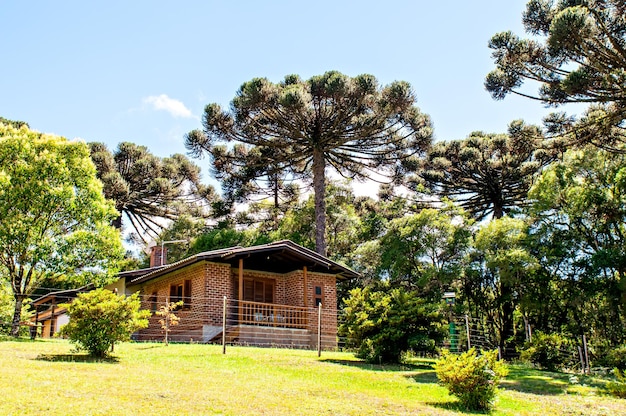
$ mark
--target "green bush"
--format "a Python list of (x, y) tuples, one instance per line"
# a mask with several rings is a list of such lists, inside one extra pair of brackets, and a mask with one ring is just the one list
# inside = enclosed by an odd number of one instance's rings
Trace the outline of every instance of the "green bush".
[(615, 347), (608, 347), (604, 349), (602, 356), (598, 358), (595, 362), (598, 365), (607, 367), (612, 368), (616, 368), (622, 371), (626, 371), (626, 345), (622, 345)]
[(626, 398), (626, 377), (625, 373), (616, 368), (612, 371), (615, 377), (615, 381), (611, 381), (607, 383), (606, 387), (610, 394), (616, 397), (622, 398)]
[[(544, 369), (552, 371), (563, 368), (564, 365), (569, 364), (571, 359), (565, 351), (572, 348), (571, 342), (566, 338), (558, 334), (545, 334), (538, 331), (533, 334), (532, 341), (528, 341), (523, 345), (520, 357), (521, 361), (526, 361), (536, 365)], [(572, 353), (572, 357), (575, 355)]]
[(339, 335), (346, 338), (347, 347), (356, 349), (356, 356), (370, 362), (376, 363), (399, 362), (402, 354), (411, 351), (433, 352), (436, 348), (436, 344), (442, 340), (445, 335), (444, 317), (438, 312), (438, 305), (429, 303), (415, 294), (398, 288), (378, 291), (367, 288), (363, 289), (357, 288), (350, 292), (351, 296), (346, 300), (345, 315), (344, 323), (339, 327)]
[(458, 397), (463, 406), (471, 410), (486, 410), (491, 408), (496, 395), (499, 381), (509, 373), (503, 362), (497, 360), (497, 350), (483, 352), (479, 355), (472, 347), (469, 351), (459, 355), (452, 354), (448, 351), (444, 351), (441, 358), (435, 363), (435, 370), (440, 383), (446, 387), (450, 393)]
[(97, 357), (105, 357), (115, 342), (128, 340), (134, 331), (148, 326), (147, 318), (151, 312), (144, 310), (140, 312), (140, 301), (137, 294), (127, 297), (119, 296), (108, 290), (98, 289), (93, 291), (81, 294), (70, 304), (65, 304), (69, 317), (69, 322), (60, 330), (60, 335), (66, 336), (81, 349), (88, 351), (90, 355)]

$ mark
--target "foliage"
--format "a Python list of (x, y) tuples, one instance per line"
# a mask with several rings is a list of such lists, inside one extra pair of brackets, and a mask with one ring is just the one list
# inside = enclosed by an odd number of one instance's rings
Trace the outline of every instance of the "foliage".
[(486, 134), (482, 132), (474, 132), (464, 140), (440, 141), (432, 146), (418, 173), (418, 183), (424, 185), (439, 197), (446, 197), (454, 200), (475, 218), (480, 220), (492, 214), (493, 218), (500, 218), (505, 214), (524, 205), (526, 201), (526, 194), (532, 183), (533, 177), (548, 163), (553, 159), (553, 154), (545, 149), (543, 138), (538, 128), (526, 125), (519, 120), (510, 124), (508, 134)]
[(466, 296), (476, 303), (483, 305), (482, 310), (496, 326), (498, 333), (499, 344), (505, 357), (515, 352), (515, 348), (510, 344), (514, 333), (514, 315), (517, 307), (526, 296), (525, 285), (530, 280), (538, 266), (537, 261), (530, 252), (528, 246), (528, 227), (522, 220), (506, 217), (492, 221), (484, 226), (476, 233), (474, 241), (475, 252), (472, 267), (474, 273), (468, 271), (468, 275), (479, 279), (466, 281)]
[[(256, 78), (242, 85), (231, 103), (231, 112), (224, 112), (218, 104), (206, 105), (203, 120), (204, 131), (195, 130), (186, 135), (186, 145), (195, 156), (208, 152), (217, 175), (229, 183), (232, 176), (240, 184), (264, 178), (270, 188), (278, 183), (274, 177), (295, 179), (311, 177), (315, 201), (315, 247), (320, 254), (326, 254), (326, 205), (325, 200), (326, 168), (332, 168), (343, 176), (360, 179), (368, 178), (373, 171), (398, 181), (413, 166), (412, 157), (424, 151), (430, 143), (432, 134), (429, 118), (415, 106), (415, 97), (408, 82), (396, 82), (381, 88), (374, 76), (362, 75), (351, 78), (334, 70), (305, 81), (296, 75), (288, 75), (281, 83), (273, 83), (264, 78)], [(229, 142), (235, 142), (235, 146), (227, 147)]]
[[(326, 233), (327, 255), (336, 260), (341, 260), (354, 251), (361, 238), (362, 224), (360, 216), (356, 212), (357, 199), (348, 183), (328, 182), (325, 190), (326, 210)], [(276, 229), (268, 234), (270, 240), (288, 239), (308, 248), (315, 249), (315, 216), (314, 197), (312, 196), (289, 209), (280, 220)]]
[(618, 346), (610, 347), (602, 352), (602, 355), (594, 360), (595, 364), (612, 368), (616, 368), (622, 371), (626, 371), (626, 345), (620, 345)]
[(101, 183), (97, 180), (95, 168), (89, 156), (88, 147), (83, 143), (69, 141), (61, 137), (34, 132), (23, 126), (20, 130), (0, 123), (0, 232), (0, 277), (11, 284), (15, 301), (12, 333), (16, 336), (19, 326), (21, 309), (25, 298), (43, 282), (54, 282), (61, 279), (71, 281), (75, 286), (90, 283), (100, 285), (112, 280), (123, 253), (119, 232), (107, 224), (117, 215), (114, 208), (103, 196)]
[(158, 321), (165, 335), (164, 340), (165, 345), (168, 345), (168, 338), (171, 327), (179, 324), (180, 319), (174, 312), (177, 308), (183, 305), (183, 301), (172, 303), (166, 301), (165, 305), (160, 306), (160, 308), (154, 313), (162, 318)]
[(3, 124), (14, 127), (15, 129), (19, 129), (25, 126), (28, 130), (30, 128), (29, 124), (23, 121), (20, 121), (10, 120), (0, 116), (0, 124)]
[(571, 349), (571, 344), (569, 340), (561, 335), (556, 333), (550, 334), (545, 334), (537, 330), (532, 336), (532, 340), (525, 343), (521, 352), (520, 359), (539, 366), (544, 369), (552, 371), (563, 368), (564, 365), (569, 364), (566, 350)]
[(444, 320), (436, 305), (430, 304), (413, 293), (397, 288), (378, 291), (367, 288), (355, 288), (350, 293), (350, 298), (346, 299), (344, 308), (345, 318), (339, 329), (339, 335), (347, 337), (346, 346), (357, 349), (357, 356), (373, 363), (386, 362), (399, 362), (402, 354), (409, 351), (422, 351), (433, 352), (438, 342), (442, 341), (445, 334)]
[(154, 156), (146, 147), (123, 141), (113, 153), (103, 143), (90, 143), (91, 156), (97, 168), (97, 174), (104, 186), (104, 195), (114, 202), (119, 215), (111, 222), (120, 230), (122, 226), (122, 217), (125, 216), (138, 237), (145, 241), (147, 236), (156, 237), (164, 224), (163, 220), (173, 220), (184, 214), (202, 217), (206, 214), (202, 211), (216, 199), (213, 189), (200, 183), (200, 169), (183, 155), (178, 154), (165, 158)]
[(546, 280), (556, 289), (560, 289), (560, 308), (554, 316), (567, 314), (568, 321), (572, 322), (571, 331), (575, 333), (589, 333), (591, 329), (600, 339), (608, 341), (612, 345), (619, 345), (625, 342), (626, 314), (626, 180), (626, 156), (605, 152), (592, 146), (581, 150), (569, 151), (560, 162), (556, 163), (544, 172), (530, 191), (529, 196), (533, 201), (529, 214), (532, 221), (531, 233)]
[[(489, 44), (497, 68), (486, 76), (485, 86), (495, 99), (501, 99), (511, 93), (538, 100), (553, 106), (574, 102), (600, 103), (590, 108), (585, 116), (577, 122), (563, 114), (551, 116), (547, 127), (558, 134), (571, 133), (569, 139), (577, 143), (593, 142), (604, 147), (618, 146), (613, 148), (622, 152), (625, 139), (623, 125), (626, 115), (626, 94), (624, 87), (626, 76), (626, 54), (625, 21), (626, 7), (621, 0), (598, 1), (594, 0), (571, 1), (531, 0), (527, 5), (523, 18), (525, 30), (532, 38), (521, 39), (510, 31), (494, 34)], [(524, 81), (538, 82), (540, 86), (537, 94), (533, 95), (523, 88)]]
[(471, 241), (471, 222), (462, 210), (448, 205), (439, 210), (425, 209), (416, 214), (403, 216), (389, 222), (386, 233), (380, 238), (379, 248), (380, 258), (379, 270), (393, 286), (401, 284), (412, 290), (416, 290), (419, 295), (434, 302), (438, 302), (443, 294), (462, 273)]
[(150, 311), (140, 310), (141, 303), (137, 293), (128, 297), (120, 296), (106, 289), (97, 289), (91, 292), (81, 293), (72, 303), (61, 305), (66, 308), (69, 316), (69, 322), (61, 328), (60, 335), (66, 336), (80, 348), (88, 351), (90, 355), (97, 357), (105, 357), (110, 349), (117, 342), (129, 340), (131, 334), (137, 330), (149, 326), (146, 318), (150, 316)]
[(616, 397), (622, 398), (626, 398), (626, 374), (624, 374), (624, 371), (617, 368), (613, 369), (613, 373), (615, 380), (607, 383), (606, 388), (608, 392), (612, 395)]
[(479, 355), (474, 347), (459, 355), (452, 354), (448, 351), (444, 350), (441, 358), (435, 363), (435, 371), (440, 382), (448, 389), (450, 393), (458, 397), (461, 403), (469, 409), (474, 410), (483, 410), (492, 408), (497, 391), (497, 387), (501, 379), (507, 375), (508, 371), (503, 362), (497, 360), (497, 350), (489, 351), (484, 351)]

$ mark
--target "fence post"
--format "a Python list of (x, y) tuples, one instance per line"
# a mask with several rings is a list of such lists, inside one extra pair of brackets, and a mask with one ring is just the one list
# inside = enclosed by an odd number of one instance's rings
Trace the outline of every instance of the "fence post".
[(227, 303), (227, 298), (225, 295), (223, 298), (223, 319), (222, 334), (222, 338), (223, 354), (226, 354), (226, 331)]
[(577, 346), (579, 354), (579, 356), (581, 364), (581, 371), (584, 375), (585, 371), (585, 364), (583, 356), (583, 354), (582, 350), (580, 346)]
[(585, 372), (588, 373), (590, 372), (589, 358), (587, 344), (586, 337), (584, 333), (582, 336), (583, 341), (583, 345), (585, 358), (585, 364), (586, 364), (585, 368)]
[(470, 334), (469, 323), (469, 319), (467, 314), (465, 314), (466, 333), (467, 337), (467, 342), (468, 352), (471, 348)]
[(321, 357), (321, 351), (322, 347), (321, 340), (321, 333), (322, 313), (322, 303), (320, 302), (318, 306), (318, 357)]

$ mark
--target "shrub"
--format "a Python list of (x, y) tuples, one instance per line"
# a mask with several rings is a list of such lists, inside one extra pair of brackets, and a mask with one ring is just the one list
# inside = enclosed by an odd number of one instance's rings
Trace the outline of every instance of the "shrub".
[(538, 331), (533, 336), (531, 341), (527, 341), (522, 348), (520, 359), (531, 363), (537, 365), (543, 369), (553, 371), (562, 368), (565, 364), (569, 364), (570, 358), (564, 351), (572, 347), (568, 339), (558, 334), (545, 334)]
[(610, 394), (616, 397), (622, 398), (626, 398), (626, 374), (617, 368), (612, 371), (615, 377), (615, 381), (611, 381), (607, 383), (606, 387)]
[(605, 348), (602, 355), (596, 362), (598, 365), (605, 366), (611, 368), (616, 368), (622, 371), (626, 371), (626, 345), (623, 345), (615, 347), (609, 347)]
[(446, 387), (450, 393), (458, 397), (463, 406), (471, 410), (484, 410), (492, 408), (497, 391), (497, 386), (501, 378), (509, 372), (503, 362), (497, 360), (497, 350), (479, 353), (473, 347), (469, 351), (459, 355), (452, 354), (448, 351), (444, 351), (441, 358), (435, 363), (435, 370), (440, 383)]
[(137, 294), (127, 297), (119, 296), (108, 290), (98, 289), (93, 291), (81, 294), (70, 304), (61, 305), (66, 307), (69, 315), (69, 322), (60, 330), (60, 335), (66, 336), (81, 349), (88, 351), (90, 355), (97, 357), (106, 357), (109, 348), (112, 348), (115, 342), (129, 340), (131, 334), (138, 329), (148, 327), (148, 322), (146, 318), (151, 315), (147, 310), (140, 311), (140, 301)]
[(435, 350), (436, 343), (441, 341), (445, 335), (445, 327), (442, 316), (438, 311), (438, 305), (428, 303), (413, 293), (407, 292), (402, 289), (393, 289), (385, 291), (375, 291), (368, 288), (364, 289), (352, 289), (350, 298), (346, 299), (345, 320), (339, 329), (339, 334), (346, 337), (347, 346), (357, 350), (356, 356), (370, 362), (376, 363), (387, 362), (399, 362), (402, 354), (408, 351), (424, 351), (431, 352)]

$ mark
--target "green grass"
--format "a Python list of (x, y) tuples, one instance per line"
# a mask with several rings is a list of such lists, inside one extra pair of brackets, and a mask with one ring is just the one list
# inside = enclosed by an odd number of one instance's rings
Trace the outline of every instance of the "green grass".
[[(402, 415), (410, 414), (451, 415), (464, 413), (455, 400), (438, 384), (430, 361), (415, 360), (403, 366), (382, 366), (365, 364), (347, 353), (323, 353), (321, 358), (311, 351), (229, 347), (226, 355), (222, 355), (221, 347), (208, 345), (123, 344), (116, 346), (114, 358), (103, 361), (94, 361), (85, 355), (74, 353), (71, 345), (61, 340), (45, 341), (0, 341), (0, 415), (167, 415), (171, 414), (278, 415)], [(581, 378), (573, 385), (567, 374), (542, 372), (512, 365), (510, 374), (504, 383), (493, 415), (609, 415), (626, 414), (626, 401), (601, 395), (603, 381), (589, 378)]]

